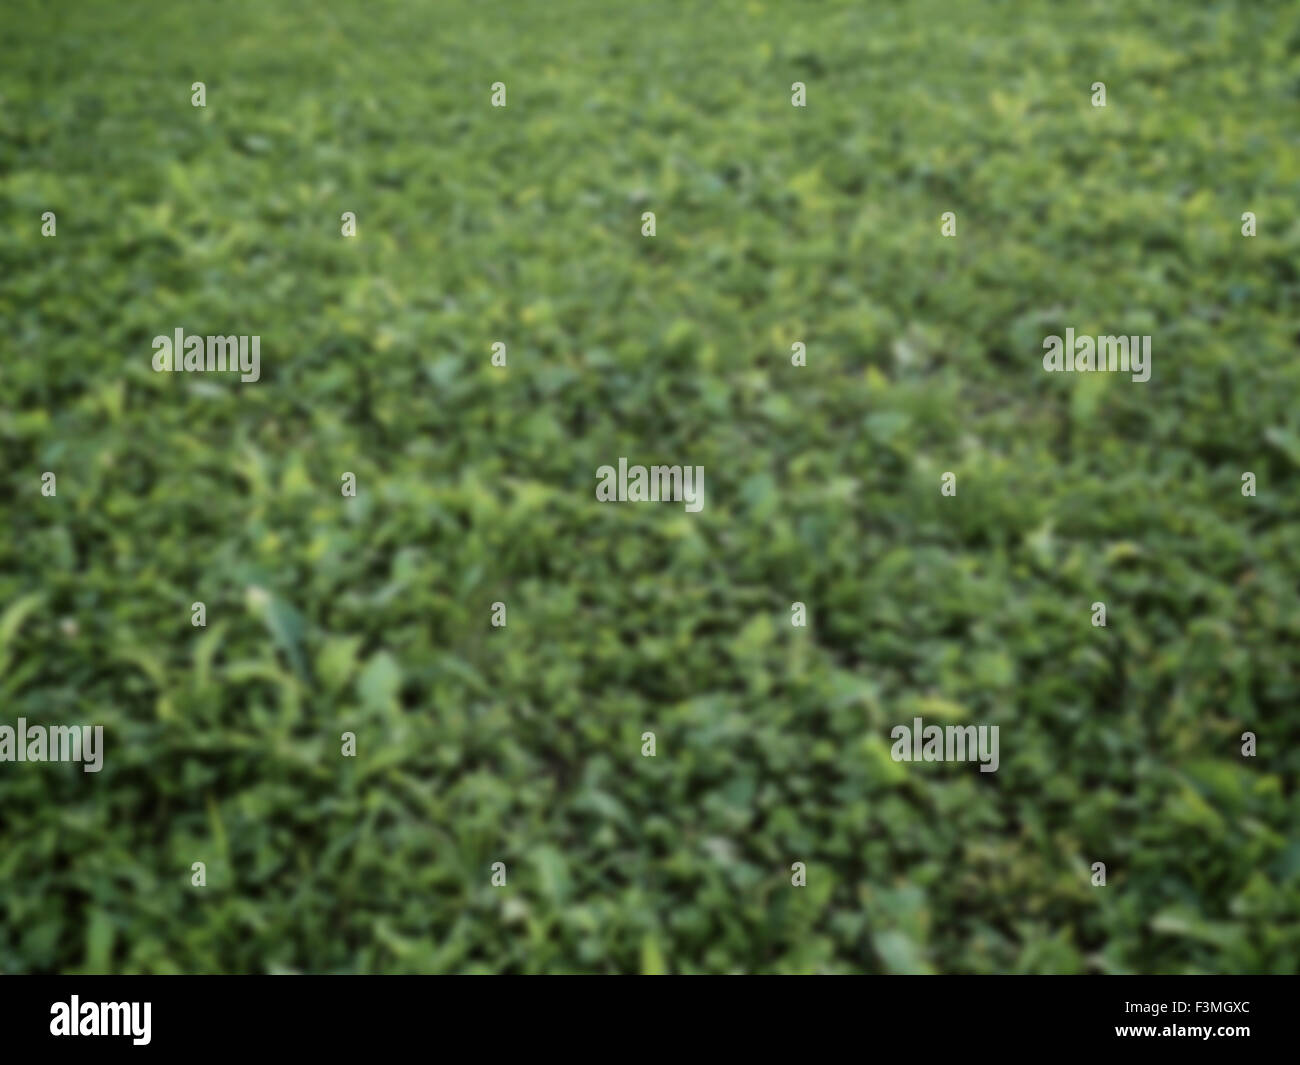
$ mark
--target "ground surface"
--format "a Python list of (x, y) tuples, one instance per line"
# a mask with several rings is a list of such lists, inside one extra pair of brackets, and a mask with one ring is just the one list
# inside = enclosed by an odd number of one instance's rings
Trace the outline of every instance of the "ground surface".
[[(0, 715), (106, 727), (105, 769), (0, 763), (0, 969), (7, 971), (1102, 971), (1295, 971), (1300, 957), (1300, 593), (1298, 334), (1300, 25), (1294, 4), (729, 4), (377, 3), (338, 13), (286, 2), (114, 5), (95, 12), (23, 1), (0, 15), (0, 455)], [(261, 381), (152, 373), (151, 338), (175, 330), (261, 336)], [(1001, 769), (891, 761), (889, 729), (914, 717), (1001, 726)], [(706, 508), (597, 504), (594, 471), (619, 459), (706, 467)], [(1065, 331), (1152, 335), (1153, 379), (1043, 373), (1042, 337)], [(788, 624), (793, 601), (808, 604), (808, 629)], [(957, 212), (958, 237), (940, 237), (941, 212)], [(492, 82), (507, 83), (508, 107), (489, 107)], [(357, 213), (358, 237), (340, 237), (341, 212)], [(488, 364), (494, 341), (508, 344), (508, 368)], [(508, 604), (507, 628), (488, 624), (492, 602)], [(340, 757), (341, 732), (357, 734), (357, 758)], [(1258, 757), (1240, 756), (1244, 730), (1258, 733)]]

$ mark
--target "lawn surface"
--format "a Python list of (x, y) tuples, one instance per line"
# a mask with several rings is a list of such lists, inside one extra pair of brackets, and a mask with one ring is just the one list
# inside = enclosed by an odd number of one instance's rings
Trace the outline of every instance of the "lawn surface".
[[(0, 763), (0, 972), (1294, 972), (1300, 965), (1300, 369), (1296, 296), (1300, 289), (1300, 15), (1293, 3), (664, 3), (54, 4), (9, 0), (0, 19), (0, 723), (103, 724), (105, 768)], [(598, 504), (594, 472), (619, 460), (704, 466), (705, 508)], [(894, 762), (889, 731), (914, 719), (1000, 726), (1001, 768)], [(1043, 372), (1042, 338), (1066, 332), (1152, 336), (1152, 380)], [(152, 337), (186, 332), (261, 336), (261, 380), (152, 372)]]

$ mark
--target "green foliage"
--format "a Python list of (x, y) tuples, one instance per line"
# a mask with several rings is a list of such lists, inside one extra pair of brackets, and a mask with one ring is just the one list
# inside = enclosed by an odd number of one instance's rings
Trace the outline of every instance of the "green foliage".
[[(0, 971), (1284, 972), (1300, 963), (1300, 652), (1297, 298), (1300, 28), (1294, 4), (833, 4), (469, 3), (52, 5), (10, 0), (0, 38), (0, 448), (0, 715), (106, 726), (105, 769), (0, 764)], [(1001, 768), (892, 762), (887, 730), (915, 713), (1001, 726)], [(1041, 338), (1065, 330), (1154, 335), (1152, 381), (1042, 373)], [(152, 372), (150, 338), (176, 329), (262, 336), (262, 380)], [(597, 504), (595, 468), (618, 458), (705, 466), (706, 508)], [(1260, 734), (1258, 759), (1240, 757), (1244, 729)], [(808, 629), (789, 626), (794, 600), (809, 605)], [(1092, 601), (1107, 602), (1108, 628), (1090, 627)], [(508, 84), (508, 108), (488, 106), (495, 80)], [(340, 758), (341, 732), (357, 733), (357, 758)], [(808, 83), (807, 109), (789, 105), (794, 80)], [(790, 887), (792, 862), (808, 863), (808, 887)], [(488, 624), (495, 600), (509, 604), (507, 628)], [(357, 212), (358, 237), (340, 237), (342, 212)], [(39, 495), (42, 471), (58, 473), (57, 497)], [(58, 237), (40, 237), (44, 210), (58, 213)], [(207, 83), (207, 108), (190, 107), (192, 81)], [(658, 236), (640, 237), (643, 210), (657, 212)], [(489, 886), (492, 862), (507, 862), (508, 886)], [(1259, 236), (1240, 236), (1244, 210), (1258, 213)], [(657, 732), (658, 756), (640, 756), (642, 731)], [(1107, 862), (1107, 887), (1090, 886), (1091, 862)], [(958, 474), (958, 496), (939, 496), (942, 472)]]

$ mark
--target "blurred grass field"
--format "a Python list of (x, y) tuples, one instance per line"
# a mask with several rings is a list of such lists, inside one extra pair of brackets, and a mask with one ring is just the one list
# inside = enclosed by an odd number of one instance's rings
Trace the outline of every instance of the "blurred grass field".
[[(0, 720), (105, 725), (105, 769), (0, 763), (0, 972), (1293, 972), (1300, 967), (1300, 413), (1299, 409), (1300, 9), (1285, 3), (475, 3), (54, 5), (8, 0), (0, 17), (0, 521)], [(913, 717), (1001, 726), (1001, 770), (891, 761), (888, 731)], [(706, 508), (598, 505), (595, 468), (619, 459), (705, 466)], [(1152, 334), (1153, 379), (1043, 373), (1041, 339), (1065, 331)], [(151, 372), (152, 336), (186, 332), (261, 335), (262, 380)], [(809, 628), (790, 628), (793, 601), (809, 605)], [(941, 212), (957, 212), (958, 237), (940, 238)], [(341, 732), (356, 732), (358, 757), (340, 758)], [(1258, 758), (1240, 756), (1244, 730), (1259, 734)], [(508, 107), (489, 107), (492, 82), (507, 83)], [(489, 365), (493, 342), (508, 344), (508, 369)], [(508, 627), (489, 626), (492, 602), (508, 604)], [(807, 83), (808, 108), (790, 107), (792, 82)], [(57, 212), (57, 237), (41, 238), (41, 212)], [(190, 627), (191, 602), (206, 602), (207, 628)], [(640, 757), (642, 731), (657, 733), (658, 756)], [(342, 212), (356, 212), (358, 237), (340, 237)]]

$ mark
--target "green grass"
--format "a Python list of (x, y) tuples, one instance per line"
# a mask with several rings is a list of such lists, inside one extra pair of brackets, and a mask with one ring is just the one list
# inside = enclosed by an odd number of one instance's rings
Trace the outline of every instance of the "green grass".
[[(0, 971), (1290, 972), (1300, 966), (1300, 475), (1296, 296), (1300, 290), (1300, 15), (1283, 3), (477, 3), (52, 5), (13, 0), (0, 31), (0, 524), (0, 719), (105, 725), (105, 769), (0, 763)], [(1000, 771), (890, 760), (889, 728), (940, 708), (1002, 729)], [(1152, 381), (1043, 373), (1041, 340), (1065, 331), (1152, 334)], [(619, 459), (705, 466), (706, 508), (598, 505), (594, 471)], [(151, 372), (153, 335), (260, 334), (262, 381)], [(808, 604), (810, 628), (790, 628), (791, 602)], [(1259, 734), (1258, 758), (1239, 755), (1242, 731)], [(791, 82), (807, 83), (808, 108), (790, 107)], [(489, 365), (492, 342), (508, 344), (508, 369)], [(358, 238), (340, 237), (342, 212), (357, 212)], [(192, 601), (207, 603), (207, 629), (190, 627)], [(808, 887), (790, 887), (792, 862), (808, 863)], [(1093, 601), (1107, 602), (1108, 628), (1089, 625)], [(496, 80), (508, 84), (508, 108), (488, 106)], [(1258, 214), (1259, 236), (1241, 237), (1242, 211)], [(496, 600), (508, 603), (508, 628), (488, 624)], [(658, 757), (640, 757), (644, 730), (657, 732)], [(1090, 886), (1091, 862), (1107, 862), (1107, 887)], [(958, 474), (958, 496), (939, 496), (942, 472)], [(507, 887), (489, 885), (492, 862), (508, 863)]]

